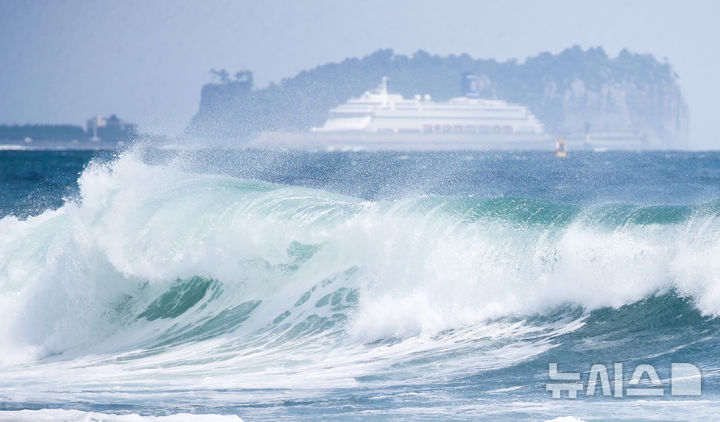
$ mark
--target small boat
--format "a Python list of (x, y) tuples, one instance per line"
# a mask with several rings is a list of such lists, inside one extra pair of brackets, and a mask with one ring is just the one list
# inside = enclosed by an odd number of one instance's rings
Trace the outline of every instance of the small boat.
[(556, 144), (555, 156), (558, 158), (565, 158), (567, 157), (567, 153), (566, 142), (564, 139), (558, 139), (557, 143)]

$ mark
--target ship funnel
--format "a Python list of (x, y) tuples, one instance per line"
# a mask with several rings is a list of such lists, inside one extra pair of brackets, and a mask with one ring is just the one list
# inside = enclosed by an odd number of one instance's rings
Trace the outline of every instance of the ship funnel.
[(462, 81), (462, 90), (463, 96), (470, 98), (479, 98), (479, 86), (478, 75), (471, 73), (464, 73)]

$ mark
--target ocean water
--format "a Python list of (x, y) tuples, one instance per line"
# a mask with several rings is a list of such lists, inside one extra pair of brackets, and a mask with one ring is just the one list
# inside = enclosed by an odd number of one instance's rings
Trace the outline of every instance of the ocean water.
[[(0, 420), (223, 421), (292, 420), (712, 420), (720, 408), (720, 152), (573, 152), (563, 161), (543, 152), (403, 153), (283, 153), (216, 150), (166, 151), (137, 146), (122, 152), (0, 151)], [(615, 363), (623, 364), (620, 394), (551, 398), (549, 364), (556, 363), (562, 372), (577, 372), (586, 387), (592, 364), (605, 364), (613, 383)], [(688, 363), (700, 369), (701, 395), (671, 395), (671, 364)], [(662, 396), (626, 395), (635, 368), (642, 363), (656, 368), (659, 385), (643, 378), (641, 386), (661, 386)]]

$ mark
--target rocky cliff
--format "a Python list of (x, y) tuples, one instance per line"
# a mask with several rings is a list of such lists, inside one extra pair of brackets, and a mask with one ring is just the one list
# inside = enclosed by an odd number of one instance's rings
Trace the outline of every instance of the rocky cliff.
[(584, 50), (576, 46), (557, 54), (542, 53), (523, 62), (474, 59), (467, 55), (442, 57), (419, 51), (410, 57), (394, 54), (392, 50), (380, 50), (361, 59), (351, 58), (342, 62), (323, 65), (262, 89), (253, 89), (251, 73), (241, 72), (232, 80), (224, 71), (222, 80), (205, 85), (202, 90), (200, 108), (186, 131), (187, 136), (226, 141), (249, 139), (259, 132), (275, 130), (307, 130), (324, 122), (329, 109), (376, 86), (383, 75), (390, 78), (389, 90), (409, 97), (418, 94), (429, 94), (436, 100), (447, 100), (461, 95), (461, 82), (463, 73), (474, 73), (479, 76), (481, 96), (500, 99), (527, 106), (543, 122), (550, 133), (559, 136), (577, 136), (588, 132), (597, 133), (620, 132), (644, 137), (650, 146), (661, 148), (684, 148), (687, 143), (688, 119), (687, 106), (679, 86), (677, 77), (669, 63), (658, 61), (650, 55), (633, 54), (624, 49), (617, 57), (611, 58), (600, 48)]

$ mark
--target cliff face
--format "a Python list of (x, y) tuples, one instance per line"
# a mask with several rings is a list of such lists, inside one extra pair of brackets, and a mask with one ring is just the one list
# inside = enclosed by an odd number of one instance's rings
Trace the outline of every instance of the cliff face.
[(348, 59), (342, 62), (324, 65), (259, 90), (252, 90), (251, 78), (209, 84), (203, 87), (200, 108), (188, 127), (187, 134), (194, 137), (227, 140), (248, 139), (261, 131), (276, 130), (307, 130), (324, 122), (330, 109), (376, 86), (383, 75), (390, 77), (389, 90), (409, 97), (418, 94), (429, 94), (436, 100), (445, 100), (462, 95), (461, 88), (462, 74), (477, 73), (481, 96), (501, 99), (527, 106), (543, 122), (550, 133), (559, 136), (581, 135), (587, 132), (621, 132), (645, 137), (650, 146), (682, 149), (687, 145), (688, 113), (677, 79), (669, 64), (656, 61), (652, 56), (628, 53), (625, 49), (615, 58), (609, 58), (600, 47), (584, 51), (576, 46), (555, 55), (544, 53), (528, 59), (522, 65), (514, 61), (475, 60), (466, 55), (442, 57), (419, 51), (411, 57), (393, 54), (392, 50), (381, 50), (361, 59)]

